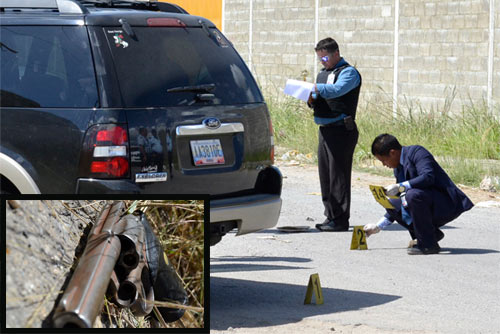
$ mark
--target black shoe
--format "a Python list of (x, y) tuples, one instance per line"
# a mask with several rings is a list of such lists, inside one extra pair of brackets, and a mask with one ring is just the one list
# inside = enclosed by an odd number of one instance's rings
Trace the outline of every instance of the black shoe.
[(318, 230), (323, 226), (328, 224), (332, 221), (330, 219), (326, 218), (323, 223), (316, 224), (315, 226)]
[(323, 232), (337, 232), (348, 231), (349, 227), (349, 225), (336, 223), (333, 221), (328, 222), (330, 223), (324, 224), (317, 224), (316, 227), (319, 230)]
[[(436, 230), (435, 235), (437, 243), (438, 242), (444, 238), (444, 234), (441, 230), (437, 229)], [(409, 242), (408, 248), (417, 247), (418, 244), (417, 239), (414, 239)]]
[(439, 253), (441, 249), (439, 245), (436, 245), (436, 246), (428, 248), (420, 248), (417, 246), (412, 247), (407, 249), (408, 256), (409, 255), (422, 255), (437, 254)]

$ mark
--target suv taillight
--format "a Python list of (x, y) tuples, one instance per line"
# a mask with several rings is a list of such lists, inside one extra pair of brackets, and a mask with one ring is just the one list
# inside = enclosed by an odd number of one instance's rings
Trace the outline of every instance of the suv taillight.
[(272, 122), (270, 118), (269, 120), (270, 138), (271, 145), (271, 149), (270, 156), (271, 164), (274, 164), (274, 154), (275, 156), (274, 147), (274, 132)]
[(91, 165), (91, 173), (96, 174), (105, 174), (109, 176), (116, 177), (122, 177), (128, 172), (129, 166), (128, 160), (124, 158), (120, 157), (116, 157), (103, 161), (93, 161)]
[(87, 132), (84, 143), (84, 157), (82, 160), (83, 176), (99, 178), (119, 178), (128, 177), (130, 172), (129, 153), (129, 147), (127, 129), (126, 125), (122, 124), (104, 124), (102, 125), (96, 125), (90, 128)]

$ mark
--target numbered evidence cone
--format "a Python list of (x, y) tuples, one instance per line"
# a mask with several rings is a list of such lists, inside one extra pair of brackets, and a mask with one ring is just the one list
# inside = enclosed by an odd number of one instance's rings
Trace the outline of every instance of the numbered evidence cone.
[[(161, 301), (177, 303), (182, 305), (186, 305), (188, 301), (188, 296), (179, 277), (174, 269), (167, 261), (162, 248), (158, 240), (144, 214), (141, 221), (146, 229), (148, 262), (150, 269), (151, 276), (153, 284), (154, 296), (156, 301)], [(166, 322), (172, 322), (181, 318), (184, 314), (185, 310), (176, 308), (158, 307), (159, 311)], [(152, 315), (156, 317), (153, 311)]]
[(353, 250), (355, 249), (366, 250), (368, 249), (366, 239), (366, 235), (363, 226), (354, 226), (352, 238), (351, 245), (350, 249)]
[(324, 302), (320, 283), (319, 276), (317, 273), (315, 274), (311, 274), (308, 285), (304, 302), (304, 304), (310, 304), (312, 300), (312, 296), (314, 292), (316, 301), (316, 305), (320, 305)]

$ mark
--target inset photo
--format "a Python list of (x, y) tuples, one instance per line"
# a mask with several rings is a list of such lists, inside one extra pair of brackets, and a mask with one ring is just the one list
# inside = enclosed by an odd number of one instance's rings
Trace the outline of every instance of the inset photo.
[(176, 328), (207, 329), (204, 306), (208, 279), (205, 274), (205, 210), (204, 200), (7, 200), (6, 205), (6, 260), (5, 265), (6, 281), (6, 329), (19, 328)]

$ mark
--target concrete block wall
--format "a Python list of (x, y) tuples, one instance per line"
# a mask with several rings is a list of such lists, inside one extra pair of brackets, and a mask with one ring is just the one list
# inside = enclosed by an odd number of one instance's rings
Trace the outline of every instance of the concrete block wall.
[(308, 71), (308, 80), (312, 80), (313, 76), (314, 57), (311, 51), (311, 46), (314, 41), (314, 0), (292, 0), (284, 1), (260, 0), (253, 3), (253, 32), (252, 69), (263, 88), (272, 92), (283, 86), (287, 78), (298, 78), (303, 76), (302, 71)]
[(452, 0), (434, 0), (430, 1), (404, 0), (400, 2), (399, 30), (398, 85), (398, 98), (409, 97), (414, 100), (419, 100), (425, 107), (441, 110), (447, 98), (451, 98), (454, 88), (456, 96), (451, 107), (458, 109), (460, 105), (471, 100), (479, 104), (487, 100), (488, 90), (489, 26), (489, 2), (481, 0), (460, 1)]
[(361, 73), (363, 81), (361, 102), (370, 100), (377, 97), (383, 100), (392, 99), (392, 92), (394, 57), (394, 15), (393, 0), (363, 0), (354, 2), (347, 0), (335, 1), (321, 0), (319, 4), (319, 25), (318, 40), (330, 36), (338, 42), (341, 55), (352, 65), (356, 66)]
[(249, 39), (250, 19), (248, 1), (246, 0), (233, 0), (229, 1), (225, 1), (223, 8), (223, 29), (230, 40), (243, 58), (248, 62), (249, 58), (249, 44), (248, 46)]
[(500, 1), (496, 0), (495, 1), (494, 27), (494, 44), (493, 42), (494, 55), (492, 76), (493, 86), (492, 98), (495, 103), (500, 104)]
[(462, 105), (472, 102), (476, 104), (489, 103), (493, 106), (500, 106), (500, 0), (360, 0), (356, 1), (338, 0), (333, 4), (328, 0), (224, 0), (224, 32), (247, 62), (265, 92), (269, 94), (279, 94), (288, 78), (304, 78), (313, 82), (320, 67), (313, 50), (317, 40), (330, 36), (338, 41), (341, 53), (347, 61), (358, 68), (363, 78), (361, 103), (380, 101), (391, 104), (395, 98), (401, 107), (409, 101), (428, 109), (442, 110), (447, 100), (455, 93), (452, 110), (460, 110)]

